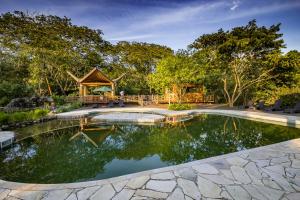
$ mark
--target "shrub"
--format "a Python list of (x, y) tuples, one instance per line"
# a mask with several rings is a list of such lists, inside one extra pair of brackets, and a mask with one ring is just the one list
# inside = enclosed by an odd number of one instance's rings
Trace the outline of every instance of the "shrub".
[(34, 120), (39, 119), (45, 116), (49, 113), (49, 110), (43, 109), (36, 109), (36, 110), (25, 112), (14, 112), (10, 113), (0, 112), (0, 124), (5, 124), (9, 123), (14, 122), (14, 123), (19, 122), (31, 120)]
[(72, 103), (71, 103), (58, 107), (56, 111), (58, 113), (66, 112), (74, 110), (79, 108), (82, 107), (82, 103), (80, 102), (74, 102)]
[(189, 104), (170, 104), (168, 107), (169, 110), (188, 110), (192, 109), (192, 106)]
[(65, 96), (53, 95), (52, 96), (52, 97), (56, 105), (59, 106), (65, 104)]
[(269, 91), (265, 91), (259, 95), (259, 99), (257, 100), (265, 100), (266, 104), (273, 104), (277, 99), (281, 99), (282, 100), (282, 104), (285, 108), (286, 107), (292, 106), (296, 104), (296, 102), (300, 101), (300, 87), (289, 88), (287, 87), (280, 87)]

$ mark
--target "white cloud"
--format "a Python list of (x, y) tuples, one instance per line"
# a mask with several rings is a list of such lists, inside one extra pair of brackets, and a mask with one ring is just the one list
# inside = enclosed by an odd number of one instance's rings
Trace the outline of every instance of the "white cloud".
[(133, 35), (121, 37), (112, 38), (108, 38), (107, 40), (112, 41), (118, 41), (131, 40), (135, 40), (149, 38), (155, 37), (155, 35), (151, 34), (145, 34), (141, 35)]
[(234, 11), (235, 10), (239, 7), (239, 3), (241, 2), (238, 1), (234, 1), (232, 2), (233, 4), (231, 8), (230, 6), (230, 10)]

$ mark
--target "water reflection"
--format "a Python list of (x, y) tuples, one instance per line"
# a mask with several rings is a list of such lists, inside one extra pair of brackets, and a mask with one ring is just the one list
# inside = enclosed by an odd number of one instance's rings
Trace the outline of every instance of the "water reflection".
[(26, 138), (0, 154), (0, 178), (13, 181), (44, 183), (58, 183), (100, 179), (171, 165), (178, 164), (227, 153), (278, 142), (299, 137), (300, 133), (298, 129), (276, 125), (267, 124), (230, 117), (207, 115), (202, 115), (191, 120), (174, 123), (161, 123), (154, 125), (120, 124), (91, 124), (88, 119), (77, 120), (78, 125), (67, 128), (52, 127), (56, 130)]

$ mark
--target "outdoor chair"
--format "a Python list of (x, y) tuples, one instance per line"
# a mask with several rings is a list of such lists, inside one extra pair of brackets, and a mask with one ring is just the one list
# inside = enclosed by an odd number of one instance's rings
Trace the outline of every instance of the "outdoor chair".
[(114, 105), (114, 104), (113, 100), (109, 100), (108, 105), (108, 107), (113, 107)]
[(246, 108), (249, 109), (253, 109), (254, 110), (255, 109), (254, 104), (252, 100), (251, 100), (247, 102)]
[(276, 100), (273, 106), (267, 109), (267, 111), (281, 111), (282, 110), (281, 106), (282, 104), (282, 100), (280, 99), (278, 100)]
[(125, 100), (119, 100), (119, 105), (120, 107), (124, 107), (125, 106), (124, 101)]
[(284, 110), (285, 113), (300, 113), (300, 101), (298, 101), (293, 108), (287, 109)]
[(261, 110), (265, 110), (265, 101), (259, 101), (258, 105), (257, 103), (256, 109)]

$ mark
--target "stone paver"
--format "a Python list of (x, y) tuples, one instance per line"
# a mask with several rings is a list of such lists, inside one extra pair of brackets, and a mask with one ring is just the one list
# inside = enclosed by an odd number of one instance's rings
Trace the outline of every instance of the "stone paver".
[[(170, 167), (152, 170), (94, 182), (88, 182), (72, 184), (56, 184), (45, 185), (13, 183), (0, 180), (0, 199), (57, 199), (76, 200), (115, 199), (131, 199), (135, 200), (148, 199), (183, 199), (187, 200), (198, 199), (265, 199), (269, 200), (272, 199), (289, 200), (300, 199), (300, 138), (289, 141), (268, 146), (220, 156)], [(256, 117), (285, 123), (291, 121), (300, 125), (300, 118), (289, 116), (279, 116), (272, 114), (264, 114), (239, 111), (220, 111), (194, 110), (178, 112), (159, 109), (147, 110), (160, 115), (170, 115), (200, 113), (231, 114), (246, 117)], [(75, 111), (72, 115), (82, 115), (87, 114), (92, 111)], [(134, 109), (128, 108), (127, 111), (134, 111)], [(141, 109), (136, 112), (146, 111)], [(116, 108), (115, 111), (121, 111)]]
[(179, 187), (181, 187), (185, 195), (187, 195), (195, 199), (199, 199), (201, 196), (201, 195), (198, 188), (197, 189), (197, 185), (192, 181), (180, 178), (177, 181)]
[(176, 181), (173, 180), (169, 181), (154, 180), (150, 180), (146, 185), (146, 189), (147, 189), (163, 192), (172, 192), (176, 185)]
[(199, 173), (208, 174), (218, 174), (219, 172), (214, 166), (207, 164), (200, 164), (202, 165), (198, 165), (191, 167)]
[(109, 184), (107, 185), (105, 185), (102, 187), (88, 199), (93, 200), (100, 200), (98, 199), (104, 200), (108, 200), (112, 198), (115, 194), (116, 193), (112, 186)]
[(180, 188), (176, 188), (172, 194), (166, 199), (168, 200), (185, 200), (184, 194)]
[(199, 176), (197, 181), (199, 189), (201, 193), (204, 197), (213, 198), (221, 198), (221, 194), (220, 196), (222, 190), (221, 189), (219, 186), (211, 181), (210, 181)]

